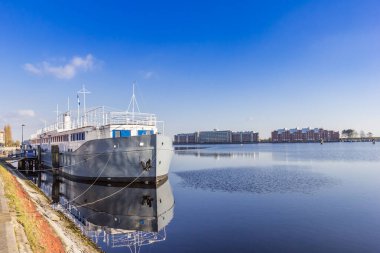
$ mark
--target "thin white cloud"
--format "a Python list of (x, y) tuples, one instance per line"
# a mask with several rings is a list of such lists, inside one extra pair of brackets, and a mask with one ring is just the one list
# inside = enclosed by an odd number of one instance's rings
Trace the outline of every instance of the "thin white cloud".
[(72, 79), (80, 70), (85, 72), (94, 68), (95, 63), (95, 59), (90, 53), (84, 57), (75, 56), (67, 63), (63, 65), (53, 66), (50, 62), (46, 61), (38, 64), (25, 63), (23, 67), (27, 72), (37, 75), (51, 75), (57, 78), (62, 79)]
[(146, 79), (150, 79), (153, 75), (155, 73), (151, 72), (147, 72), (146, 74), (145, 72), (144, 78)]
[(4, 122), (8, 122), (13, 121), (11, 122), (29, 119), (34, 118), (36, 115), (35, 111), (31, 109), (22, 109), (15, 111), (11, 111), (2, 116), (0, 114), (0, 120)]
[(34, 110), (30, 109), (20, 109), (20, 110), (8, 112), (5, 116), (4, 118), (11, 119), (21, 119), (34, 117), (36, 115)]
[(29, 72), (37, 75), (41, 75), (42, 73), (42, 71), (33, 65), (29, 63), (28, 63), (24, 65), (24, 69)]
[(35, 115), (35, 114), (34, 110), (28, 109), (24, 109), (26, 110), (19, 110), (17, 111), (17, 115), (21, 117), (34, 117)]
[(140, 71), (140, 75), (141, 75), (143, 79), (150, 79), (156, 76), (155, 72), (151, 71)]

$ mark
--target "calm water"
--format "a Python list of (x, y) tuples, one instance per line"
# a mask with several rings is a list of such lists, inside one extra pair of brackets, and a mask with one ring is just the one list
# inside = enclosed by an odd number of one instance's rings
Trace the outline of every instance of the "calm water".
[[(193, 147), (188, 149), (177, 150), (172, 162), (169, 180), (157, 187), (126, 187), (122, 185), (91, 185), (69, 181), (62, 179), (53, 184), (51, 175), (43, 173), (41, 187), (57, 201), (70, 207), (70, 212), (85, 233), (107, 252), (373, 252), (380, 252), (380, 143), (327, 143), (323, 145), (317, 144), (290, 144), (226, 145)], [(91, 204), (96, 200), (114, 193), (113, 197)], [(76, 199), (67, 205), (67, 200)]]

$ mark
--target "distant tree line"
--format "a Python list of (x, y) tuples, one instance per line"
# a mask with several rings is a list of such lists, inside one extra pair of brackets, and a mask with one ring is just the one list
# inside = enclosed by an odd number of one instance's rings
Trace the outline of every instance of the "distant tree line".
[(12, 134), (12, 130), (10, 125), (8, 124), (4, 126), (4, 145), (7, 147), (15, 147), (13, 146), (19, 147), (20, 145), (20, 141), (16, 140), (17, 141), (13, 141)]
[[(342, 130), (342, 137), (345, 138), (358, 138), (359, 136), (358, 132), (353, 129), (344, 129), (346, 130)], [(362, 129), (360, 132), (360, 138), (372, 138), (373, 136), (374, 135), (370, 132), (369, 132), (366, 134)]]

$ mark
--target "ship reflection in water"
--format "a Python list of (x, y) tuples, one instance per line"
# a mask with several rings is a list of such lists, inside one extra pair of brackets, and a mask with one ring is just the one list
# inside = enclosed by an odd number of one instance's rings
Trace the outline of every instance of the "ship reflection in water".
[(105, 252), (113, 252), (123, 247), (130, 249), (130, 252), (140, 252), (141, 246), (157, 243), (166, 239), (166, 232), (165, 227), (170, 223), (173, 218), (174, 212), (174, 198), (170, 184), (168, 179), (158, 185), (148, 184), (96, 184), (72, 181), (62, 177), (54, 176), (50, 173), (42, 173), (39, 180), (42, 191), (49, 195), (61, 210), (81, 229), (82, 233), (88, 237), (93, 241)]

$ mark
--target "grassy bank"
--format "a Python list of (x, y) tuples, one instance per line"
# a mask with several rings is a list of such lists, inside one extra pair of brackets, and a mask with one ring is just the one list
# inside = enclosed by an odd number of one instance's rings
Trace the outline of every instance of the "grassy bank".
[(34, 203), (27, 194), (13, 175), (0, 165), (0, 176), (4, 183), (4, 188), (6, 196), (9, 200), (10, 208), (17, 213), (17, 220), (24, 228), (27, 237), (33, 251), (34, 252), (56, 252), (54, 253), (64, 252), (64, 247), (61, 241), (50, 226), (43, 216), (38, 212)]

